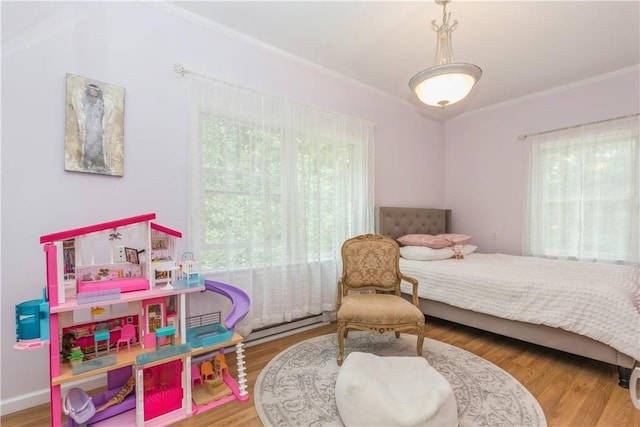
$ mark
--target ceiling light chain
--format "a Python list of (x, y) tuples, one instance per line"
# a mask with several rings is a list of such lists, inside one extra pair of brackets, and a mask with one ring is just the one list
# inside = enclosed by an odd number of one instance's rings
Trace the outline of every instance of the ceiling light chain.
[(447, 17), (446, 4), (451, 0), (436, 0), (436, 3), (443, 5), (443, 11), (442, 24), (438, 26), (435, 19), (431, 22), (432, 28), (437, 34), (437, 45), (434, 63), (438, 65), (453, 63), (455, 62), (453, 54), (451, 39), (451, 33), (457, 28), (458, 21), (455, 19), (453, 25), (449, 25), (451, 17), (451, 11)]
[[(443, 6), (443, 14), (442, 18), (443, 24), (447, 24), (451, 17), (451, 12), (449, 12), (449, 16), (447, 18), (447, 13), (446, 6), (449, 1), (442, 1), (436, 0), (436, 3), (444, 5)], [(435, 20), (432, 21), (432, 25), (437, 31), (438, 27)], [(458, 24), (457, 20), (454, 20), (454, 25), (453, 25), (451, 30)]]
[(447, 14), (446, 5), (452, 0), (435, 0), (436, 3), (443, 6), (442, 25), (438, 26), (435, 20), (431, 22), (433, 30), (437, 32), (437, 43), (435, 61), (435, 66), (422, 71), (414, 76), (409, 83), (410, 88), (414, 91), (420, 100), (427, 105), (445, 107), (465, 98), (482, 75), (482, 70), (474, 64), (455, 63), (451, 40), (451, 33), (456, 29), (458, 21), (454, 20), (452, 25), (448, 25), (451, 20), (451, 13)]

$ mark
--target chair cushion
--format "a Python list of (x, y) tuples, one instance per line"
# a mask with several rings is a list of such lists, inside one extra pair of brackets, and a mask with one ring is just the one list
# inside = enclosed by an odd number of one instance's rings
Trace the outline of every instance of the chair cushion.
[(457, 426), (458, 422), (457, 404), (453, 390), (448, 381), (421, 357), (382, 357), (366, 353), (354, 352), (349, 354), (340, 369), (336, 382), (335, 393), (337, 408), (345, 426)]
[(343, 297), (341, 305), (336, 315), (338, 321), (360, 322), (376, 324), (387, 324), (391, 325), (396, 324), (424, 322), (424, 314), (414, 305), (403, 298), (394, 295), (384, 294), (353, 294)]

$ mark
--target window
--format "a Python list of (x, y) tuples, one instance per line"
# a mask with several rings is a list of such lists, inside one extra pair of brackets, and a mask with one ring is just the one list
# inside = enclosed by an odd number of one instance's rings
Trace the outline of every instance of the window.
[(638, 139), (638, 115), (630, 117), (602, 122), (538, 135), (527, 138), (530, 148), (530, 161), (527, 251), (530, 255), (586, 260), (639, 263), (639, 223), (640, 151)]
[(343, 241), (354, 235), (373, 231), (372, 163), (373, 127), (370, 123), (215, 81), (193, 81), (191, 89), (193, 121), (190, 242), (205, 275), (237, 286), (246, 291), (252, 300), (251, 327), (256, 328), (334, 309), (337, 277), (340, 273), (340, 249)]

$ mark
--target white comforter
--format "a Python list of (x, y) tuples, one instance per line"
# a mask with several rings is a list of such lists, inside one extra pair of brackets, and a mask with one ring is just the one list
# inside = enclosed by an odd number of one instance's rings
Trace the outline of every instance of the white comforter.
[[(594, 263), (566, 262), (530, 257), (473, 253), (462, 260), (450, 259), (442, 261), (414, 261), (401, 258), (400, 266), (403, 273), (419, 280), (419, 297), (445, 303), (462, 308), (514, 320), (560, 328), (583, 335), (604, 343), (640, 361), (640, 267)], [(402, 287), (403, 292), (411, 293), (411, 285), (403, 282)]]

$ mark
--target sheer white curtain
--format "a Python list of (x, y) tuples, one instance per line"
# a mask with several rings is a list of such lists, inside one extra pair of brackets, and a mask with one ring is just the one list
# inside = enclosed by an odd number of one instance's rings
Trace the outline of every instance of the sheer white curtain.
[(234, 285), (248, 293), (252, 301), (248, 324), (253, 329), (335, 309), (336, 283), (341, 267), (340, 249), (343, 241), (354, 235), (373, 231), (373, 124), (211, 79), (188, 77), (192, 118), (190, 216), (189, 244), (199, 260), (207, 277)]
[(529, 148), (529, 188), (526, 224), (525, 251), (528, 255), (610, 262), (640, 263), (639, 243), (640, 239), (640, 152), (638, 115), (634, 115), (527, 137)]

